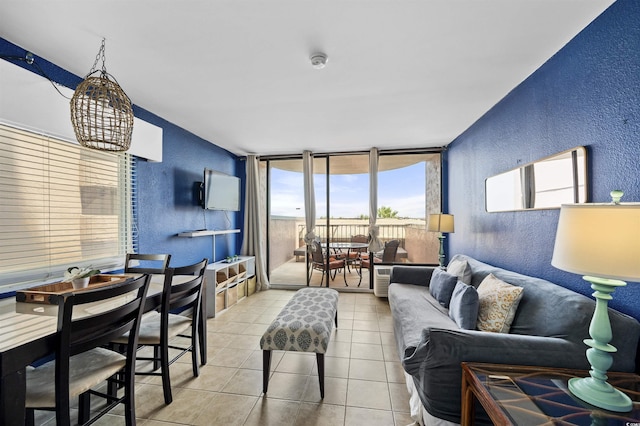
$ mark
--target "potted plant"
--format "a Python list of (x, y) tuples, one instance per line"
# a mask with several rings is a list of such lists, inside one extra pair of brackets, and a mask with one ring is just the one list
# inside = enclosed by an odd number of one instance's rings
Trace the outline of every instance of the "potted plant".
[(87, 287), (89, 283), (91, 275), (92, 276), (100, 273), (100, 270), (94, 269), (90, 267), (83, 268), (77, 267), (69, 267), (64, 274), (64, 282), (71, 282), (74, 289), (83, 288)]

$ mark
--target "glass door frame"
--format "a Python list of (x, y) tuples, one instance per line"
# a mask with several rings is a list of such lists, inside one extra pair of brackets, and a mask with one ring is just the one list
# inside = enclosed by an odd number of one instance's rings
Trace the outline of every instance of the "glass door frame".
[[(302, 154), (297, 154), (293, 155), (287, 155), (265, 156), (259, 160), (266, 163), (266, 183), (265, 187), (266, 191), (265, 198), (266, 227), (265, 231), (267, 244), (266, 249), (267, 276), (271, 279), (271, 268), (269, 267), (271, 256), (271, 248), (269, 243), (271, 231), (271, 190), (272, 178), (271, 176), (272, 166), (271, 162), (279, 160), (298, 160), (302, 161)], [(444, 195), (446, 191), (446, 180), (444, 176), (446, 172), (445, 148), (432, 148), (428, 149), (390, 150), (379, 150), (379, 156), (394, 155), (425, 154), (440, 154), (440, 174), (439, 178), (440, 184), (440, 198), (439, 203), (443, 209), (446, 205), (446, 199)], [(317, 159), (324, 159), (326, 172), (325, 177), (326, 218), (325, 223), (327, 231), (326, 242), (328, 245), (330, 238), (329, 232), (331, 224), (331, 217), (330, 213), (331, 205), (330, 182), (331, 173), (330, 162), (331, 157), (350, 155), (369, 155), (369, 151), (355, 151), (351, 152), (319, 153), (314, 154), (314, 161)], [(310, 284), (309, 272), (310, 265), (308, 257), (308, 245), (305, 257), (306, 269), (306, 286)], [(373, 261), (370, 265), (369, 278), (369, 289), (373, 290)], [(434, 265), (423, 263), (411, 263), (411, 265), (422, 266), (432, 266)], [(392, 265), (396, 262), (377, 263), (377, 265)], [(328, 267), (328, 256), (325, 265), (325, 273), (329, 272)], [(329, 287), (329, 279), (325, 285)], [(373, 254), (369, 253), (371, 260)], [(318, 174), (314, 169), (314, 175)], [(321, 223), (317, 219), (316, 224)]]

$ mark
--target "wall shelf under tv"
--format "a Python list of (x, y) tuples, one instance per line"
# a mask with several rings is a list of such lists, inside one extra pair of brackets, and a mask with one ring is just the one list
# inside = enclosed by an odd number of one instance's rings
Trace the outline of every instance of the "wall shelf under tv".
[(198, 230), (183, 232), (178, 234), (179, 237), (195, 237), (212, 236), (212, 258), (211, 262), (216, 262), (216, 235), (222, 235), (229, 234), (240, 233), (240, 229), (231, 229), (229, 230)]
[(191, 237), (212, 236), (226, 234), (239, 233), (241, 229), (233, 229), (229, 230), (199, 230), (183, 232), (178, 234), (179, 237)]

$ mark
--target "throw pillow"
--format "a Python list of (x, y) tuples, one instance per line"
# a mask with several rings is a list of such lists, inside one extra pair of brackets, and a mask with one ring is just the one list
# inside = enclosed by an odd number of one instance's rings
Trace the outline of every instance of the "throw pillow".
[(439, 268), (434, 269), (434, 270), (430, 280), (429, 289), (430, 294), (443, 306), (448, 309), (450, 300), (455, 287), (458, 280), (456, 276), (450, 274)]
[(509, 284), (497, 278), (493, 274), (489, 274), (478, 287), (479, 305), (477, 324), (478, 329), (484, 331), (508, 333), (519, 303), (523, 294), (523, 288)]
[(447, 272), (458, 277), (459, 280), (466, 284), (471, 285), (472, 272), (471, 268), (466, 260), (453, 259), (448, 265), (447, 268)]
[(466, 329), (471, 330), (475, 329), (478, 316), (479, 306), (479, 298), (477, 290), (472, 286), (466, 284), (461, 281), (458, 281), (454, 289), (450, 302), (449, 311), (449, 315), (461, 329)]

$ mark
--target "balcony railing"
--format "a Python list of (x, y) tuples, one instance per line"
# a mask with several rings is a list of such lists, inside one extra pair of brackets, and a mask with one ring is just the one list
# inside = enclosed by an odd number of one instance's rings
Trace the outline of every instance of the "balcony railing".
[[(329, 235), (331, 242), (349, 242), (353, 236), (360, 235), (368, 235), (369, 224), (342, 224), (326, 226), (322, 224), (315, 227), (315, 235), (325, 242)], [(405, 248), (406, 228), (412, 224), (400, 224), (390, 225), (379, 225), (379, 237), (384, 242), (396, 239), (400, 241), (400, 247)], [(306, 228), (304, 224), (298, 226), (298, 237), (300, 245), (304, 244), (304, 236)]]
[[(402, 253), (401, 262), (428, 264), (437, 264), (439, 242), (437, 238), (438, 234), (426, 231), (425, 221), (414, 219), (383, 219), (378, 221), (380, 239), (385, 242), (395, 239), (399, 240)], [(306, 231), (303, 218), (280, 217), (271, 217), (268, 243), (270, 252), (268, 270), (273, 270), (286, 262), (304, 259), (306, 249), (303, 237)], [(328, 229), (325, 222), (316, 223), (315, 234), (324, 241), (329, 236), (333, 242), (348, 242), (354, 235), (368, 235), (368, 221), (355, 219), (334, 219)]]

